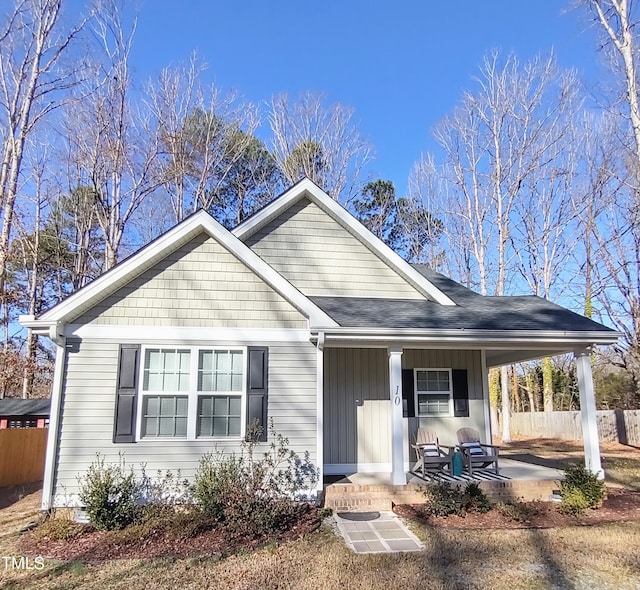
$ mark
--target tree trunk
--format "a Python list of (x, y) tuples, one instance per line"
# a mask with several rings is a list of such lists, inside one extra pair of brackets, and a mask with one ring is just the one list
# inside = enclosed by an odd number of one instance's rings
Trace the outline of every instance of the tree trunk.
[(500, 369), (500, 377), (502, 405), (502, 442), (506, 443), (511, 442), (511, 421), (510, 423), (511, 412), (508, 383), (508, 367), (503, 365)]
[(554, 410), (553, 371), (553, 367), (551, 357), (545, 357), (542, 361), (543, 392), (544, 412), (550, 412)]

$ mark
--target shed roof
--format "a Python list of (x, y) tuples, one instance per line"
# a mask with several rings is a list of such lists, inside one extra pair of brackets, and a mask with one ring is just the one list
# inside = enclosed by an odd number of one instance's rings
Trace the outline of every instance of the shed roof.
[(342, 327), (453, 330), (457, 329), (497, 331), (503, 330), (587, 332), (610, 332), (615, 335), (614, 330), (537, 296), (483, 296), (444, 276), (423, 265), (414, 265), (417, 270), (455, 302), (456, 306), (444, 306), (432, 301), (376, 298), (314, 296), (309, 298)]
[(0, 399), (0, 415), (5, 416), (22, 416), (35, 415), (48, 416), (50, 411), (50, 399), (33, 399), (11, 398)]

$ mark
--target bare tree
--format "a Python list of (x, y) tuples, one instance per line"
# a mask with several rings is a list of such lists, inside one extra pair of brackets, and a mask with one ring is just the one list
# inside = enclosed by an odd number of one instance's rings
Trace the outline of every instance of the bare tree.
[(101, 58), (93, 64), (94, 76), (83, 100), (74, 104), (67, 117), (67, 129), (74, 168), (80, 172), (76, 185), (91, 187), (95, 194), (97, 219), (103, 233), (105, 250), (104, 263), (107, 270), (116, 264), (126, 227), (142, 200), (157, 187), (151, 171), (157, 152), (154, 134), (150, 133), (149, 126), (144, 114), (134, 105), (131, 95), (131, 79), (129, 62), (136, 25), (135, 19), (126, 27), (123, 6), (120, 0), (102, 0), (97, 6), (93, 31), (101, 52)]
[(254, 105), (242, 102), (235, 93), (225, 95), (213, 85), (204, 88), (199, 77), (206, 67), (194, 54), (187, 65), (180, 65), (164, 69), (157, 80), (149, 83), (147, 89), (147, 103), (156, 124), (160, 156), (156, 169), (157, 177), (170, 199), (176, 222), (199, 208), (211, 211), (225, 209), (229, 195), (226, 187), (235, 182), (239, 189), (244, 189), (244, 174), (251, 176), (250, 155), (257, 154), (255, 132), (259, 123), (258, 111)]
[[(638, 77), (638, 19), (634, 0), (580, 0), (577, 4), (588, 9), (603, 39), (603, 47), (608, 58), (614, 81), (621, 85), (609, 95), (609, 111), (616, 121), (612, 132), (612, 125), (597, 141), (607, 143), (618, 157), (614, 160), (599, 150), (595, 150), (596, 157), (591, 166), (589, 183), (592, 193), (587, 198), (582, 217), (588, 235), (598, 245), (593, 270), (597, 280), (596, 291), (599, 303), (615, 326), (623, 332), (624, 338), (618, 349), (618, 362), (629, 370), (638, 384), (640, 380), (640, 92)], [(598, 200), (589, 206), (588, 198)], [(591, 243), (586, 252), (591, 253)]]
[[(435, 134), (446, 155), (443, 174), (446, 185), (442, 200), (433, 213), (444, 218), (449, 246), (463, 251), (459, 258), (470, 261), (473, 275), (482, 294), (504, 295), (510, 288), (506, 278), (517, 262), (517, 253), (513, 246), (513, 229), (517, 219), (517, 211), (534, 206), (532, 190), (540, 181), (558, 152), (558, 143), (566, 124), (566, 114), (571, 110), (574, 98), (575, 75), (558, 70), (554, 57), (538, 57), (521, 65), (513, 54), (504, 58), (497, 52), (493, 52), (484, 59), (477, 82), (477, 91), (465, 93), (461, 105), (437, 126)], [(509, 441), (509, 402), (507, 369), (501, 371), (503, 439)]]
[(289, 182), (295, 183), (303, 176), (307, 176), (322, 188), (334, 199), (346, 204), (360, 191), (362, 183), (361, 175), (364, 165), (372, 158), (372, 149), (358, 132), (353, 121), (353, 110), (340, 104), (325, 107), (323, 95), (308, 93), (303, 95), (294, 103), (285, 95), (276, 96), (271, 100), (269, 119), (273, 136), (273, 152), (283, 173)]
[(7, 262), (18, 193), (18, 185), (23, 163), (25, 144), (40, 123), (48, 117), (64, 100), (67, 92), (76, 82), (76, 72), (64, 63), (73, 42), (86, 21), (82, 20), (76, 25), (67, 28), (61, 18), (61, 0), (16, 0), (5, 16), (0, 33), (0, 137), (2, 141), (2, 161), (0, 167), (0, 204), (2, 208), (2, 224), (0, 232), (0, 293), (4, 292)]

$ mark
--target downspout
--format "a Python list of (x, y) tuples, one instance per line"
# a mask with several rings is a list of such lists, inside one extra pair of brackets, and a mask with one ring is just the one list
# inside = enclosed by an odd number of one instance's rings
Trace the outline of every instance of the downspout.
[(324, 435), (323, 425), (324, 393), (324, 367), (323, 354), (325, 339), (325, 332), (319, 332), (317, 342), (317, 359), (316, 357), (317, 369), (316, 381), (317, 385), (317, 405), (316, 412), (317, 416), (316, 420), (317, 426), (316, 455), (316, 459), (318, 471), (317, 494), (319, 495), (323, 492), (324, 454), (324, 447), (323, 443)]
[(43, 510), (48, 510), (53, 507), (54, 502), (53, 495), (53, 487), (57, 452), (61, 405), (64, 380), (64, 370), (66, 358), (66, 339), (64, 335), (64, 327), (60, 325), (55, 325), (50, 328), (49, 336), (56, 345), (56, 356), (51, 398), (49, 426), (45, 459), (41, 508)]

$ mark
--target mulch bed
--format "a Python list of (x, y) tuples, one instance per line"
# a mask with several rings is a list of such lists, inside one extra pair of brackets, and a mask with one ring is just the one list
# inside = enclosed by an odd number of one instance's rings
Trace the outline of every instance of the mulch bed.
[(116, 559), (141, 559), (167, 557), (220, 557), (244, 549), (255, 549), (273, 542), (284, 542), (300, 538), (316, 530), (320, 524), (316, 508), (309, 507), (294, 527), (275, 536), (259, 538), (237, 539), (231, 541), (225, 533), (219, 530), (213, 529), (202, 532), (194, 536), (179, 536), (163, 531), (134, 542), (116, 542), (117, 535), (87, 527), (85, 532), (68, 541), (41, 539), (33, 532), (25, 534), (20, 541), (20, 549), (27, 555), (36, 555), (51, 559), (58, 559), (67, 561), (80, 560), (91, 563), (96, 563)]
[(578, 516), (564, 515), (558, 511), (558, 504), (551, 502), (539, 502), (527, 503), (531, 509), (526, 521), (519, 521), (504, 514), (495, 508), (484, 514), (469, 513), (464, 517), (453, 515), (444, 517), (426, 516), (421, 512), (421, 505), (395, 505), (394, 512), (401, 516), (427, 526), (458, 529), (500, 529), (545, 528), (594, 525), (613, 522), (640, 520), (640, 492), (619, 488), (608, 488), (606, 497), (601, 508), (597, 510), (588, 510), (584, 515)]

